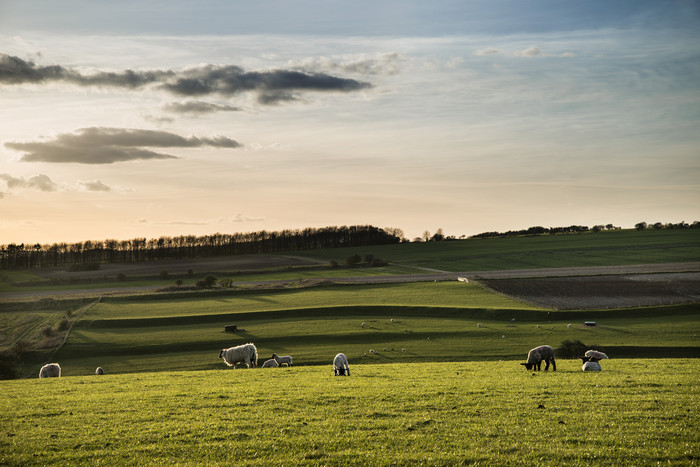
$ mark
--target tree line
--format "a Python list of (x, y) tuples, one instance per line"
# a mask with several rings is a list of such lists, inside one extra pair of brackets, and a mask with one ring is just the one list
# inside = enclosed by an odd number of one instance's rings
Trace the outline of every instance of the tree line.
[[(531, 227), (527, 229), (503, 232), (485, 232), (468, 237), (470, 238), (484, 238), (501, 237), (531, 235), (560, 234), (568, 233), (599, 232), (607, 230), (618, 230), (622, 228), (610, 224), (604, 225), (600, 224), (592, 227), (576, 225), (565, 227), (553, 227), (547, 228), (539, 226)], [(644, 230), (648, 228), (659, 229), (673, 229), (700, 228), (700, 221), (696, 221), (691, 224), (685, 222), (681, 222), (676, 224), (671, 223), (663, 224), (659, 222), (649, 225), (645, 222), (641, 222), (635, 225), (635, 230)]]
[(101, 241), (88, 241), (72, 243), (36, 244), (12, 244), (0, 246), (0, 269), (51, 267), (108, 263), (121, 263), (168, 259), (177, 259), (310, 250), (331, 248), (391, 244), (401, 242), (403, 235), (402, 230), (393, 228), (382, 228), (366, 225), (316, 228), (308, 228), (301, 230), (263, 231), (227, 234), (217, 233), (212, 235), (198, 236), (191, 235), (148, 239), (138, 238), (127, 240), (108, 239)]

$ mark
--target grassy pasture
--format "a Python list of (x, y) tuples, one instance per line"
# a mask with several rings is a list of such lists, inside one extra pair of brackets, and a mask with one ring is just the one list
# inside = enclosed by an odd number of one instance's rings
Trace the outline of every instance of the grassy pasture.
[(297, 255), (322, 260), (341, 260), (355, 253), (362, 255), (369, 253), (393, 263), (411, 266), (432, 268), (453, 272), (489, 270), (624, 265), (654, 263), (700, 261), (700, 229), (684, 229), (680, 230), (647, 230), (643, 231), (625, 230), (565, 235), (548, 235), (417, 243), (410, 243), (382, 246), (301, 252)]
[[(167, 299), (130, 297), (105, 299), (85, 312), (74, 326), (66, 343), (53, 358), (63, 365), (65, 375), (86, 375), (101, 365), (112, 373), (155, 371), (216, 369), (224, 365), (218, 357), (218, 349), (249, 342), (255, 343), (263, 360), (274, 352), (293, 355), (297, 365), (325, 364), (340, 350), (357, 363), (381, 363), (488, 360), (522, 360), (529, 348), (544, 343), (556, 346), (566, 339), (601, 345), (617, 356), (700, 357), (700, 346), (695, 335), (700, 329), (700, 316), (697, 305), (624, 310), (576, 311), (548, 311), (491, 292), (473, 283), (447, 282), (425, 283), (333, 286), (299, 290), (261, 291), (207, 298), (185, 299)], [(223, 331), (226, 324), (236, 324), (242, 331), (230, 334)], [(600, 325), (594, 328), (583, 327), (583, 321), (598, 320)], [(27, 368), (28, 376), (35, 377), (38, 368)]]
[(184, 465), (467, 465), (697, 465), (700, 461), (700, 417), (698, 411), (700, 359), (681, 359), (649, 361), (612, 359), (604, 362), (603, 373), (581, 373), (579, 364), (561, 363), (557, 372), (527, 372), (519, 366), (495, 362), (459, 362), (420, 364), (359, 365), (350, 360), (352, 377), (333, 377), (331, 366), (240, 370), (221, 369), (204, 371), (71, 377), (43, 380), (0, 381), (0, 465), (92, 464), (164, 465), (174, 463)]

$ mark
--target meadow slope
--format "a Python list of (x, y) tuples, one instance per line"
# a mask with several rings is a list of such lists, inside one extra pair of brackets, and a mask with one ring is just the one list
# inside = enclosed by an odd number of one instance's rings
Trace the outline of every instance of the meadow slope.
[(359, 365), (350, 360), (351, 377), (333, 377), (330, 362), (322, 367), (203, 371), (71, 377), (0, 382), (0, 465), (164, 465), (421, 465), (553, 465), (582, 466), (697, 465), (700, 460), (700, 416), (695, 408), (700, 397), (700, 359), (654, 361), (612, 359), (604, 362), (603, 373), (583, 373), (575, 361), (560, 361), (557, 372), (529, 372), (513, 362), (458, 362), (421, 364)]

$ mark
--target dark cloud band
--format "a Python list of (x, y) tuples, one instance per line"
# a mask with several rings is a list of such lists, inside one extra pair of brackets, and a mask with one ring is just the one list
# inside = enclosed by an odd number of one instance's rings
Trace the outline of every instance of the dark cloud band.
[(46, 66), (39, 66), (32, 62), (5, 54), (0, 54), (0, 83), (13, 85), (26, 83), (33, 84), (52, 82), (64, 82), (81, 86), (105, 86), (135, 89), (150, 85), (155, 85), (174, 94), (182, 96), (201, 96), (215, 94), (226, 96), (247, 92), (257, 92), (259, 103), (270, 104), (297, 99), (292, 93), (309, 91), (324, 92), (352, 92), (372, 87), (370, 83), (330, 75), (323, 73), (306, 73), (301, 71), (283, 70), (276, 70), (261, 72), (248, 72), (237, 66), (220, 66), (208, 65), (186, 70), (179, 73), (169, 70), (102, 72), (90, 75), (84, 75), (73, 69), (58, 65)]
[(78, 129), (75, 133), (58, 135), (54, 140), (43, 142), (7, 142), (4, 146), (24, 153), (20, 160), (27, 162), (105, 164), (135, 160), (166, 159), (176, 159), (173, 155), (156, 152), (145, 148), (188, 148), (208, 146), (219, 148), (237, 148), (242, 146), (237, 142), (227, 137), (222, 136), (206, 138), (194, 137), (186, 138), (170, 132), (149, 130), (95, 127)]

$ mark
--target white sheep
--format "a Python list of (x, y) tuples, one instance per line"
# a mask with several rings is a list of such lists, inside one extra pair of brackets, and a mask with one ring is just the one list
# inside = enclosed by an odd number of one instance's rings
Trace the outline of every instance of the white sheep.
[(97, 367), (95, 371), (95, 375), (104, 375), (104, 371), (102, 367)]
[(277, 362), (280, 367), (281, 365), (285, 364), (290, 367), (292, 366), (292, 356), (279, 356), (275, 353), (273, 353), (272, 358)]
[(39, 374), (39, 378), (61, 377), (61, 366), (57, 363), (50, 363), (43, 366), (40, 370)]
[(572, 325), (570, 322), (568, 325), (567, 323), (567, 328), (571, 328), (572, 326)]
[(586, 372), (589, 371), (602, 371), (602, 368), (599, 362), (595, 361), (589, 361), (582, 364), (582, 371)]
[(540, 372), (541, 368), (541, 363), (543, 360), (546, 362), (545, 371), (547, 371), (551, 363), (554, 371), (556, 371), (556, 365), (554, 355), (554, 349), (548, 345), (542, 345), (530, 350), (527, 357), (527, 362), (520, 364), (525, 366), (527, 370), (535, 369)]
[(587, 350), (584, 355), (589, 358), (590, 361), (596, 361), (604, 359), (608, 359), (608, 357), (605, 353), (595, 350)]
[(350, 374), (347, 357), (342, 353), (338, 353), (333, 360), (333, 364), (335, 376), (341, 376), (345, 375), (350, 376)]
[(237, 363), (245, 363), (248, 369), (251, 363), (255, 366), (257, 366), (258, 353), (255, 345), (251, 343), (241, 345), (221, 350), (218, 358), (223, 358), (227, 366), (231, 366), (235, 368)]
[(261, 368), (270, 368), (279, 367), (279, 365), (276, 360), (272, 359), (268, 359), (262, 364)]

